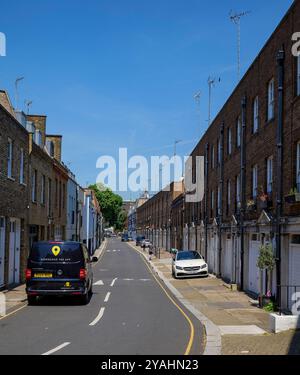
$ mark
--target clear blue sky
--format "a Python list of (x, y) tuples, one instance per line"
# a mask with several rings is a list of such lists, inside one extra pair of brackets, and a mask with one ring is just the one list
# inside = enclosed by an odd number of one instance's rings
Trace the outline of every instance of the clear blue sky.
[[(225, 102), (236, 84), (236, 29), (230, 22), (228, 16), (231, 9), (238, 11), (251, 10), (251, 14), (242, 21), (242, 73), (246, 70), (292, 3), (292, 0), (242, 0), (214, 0), (208, 1), (190, 0), (32, 0), (1, 0), (0, 31), (5, 33), (7, 38), (7, 57), (0, 59), (0, 88), (7, 89), (13, 100), (14, 94), (14, 82), (17, 76), (26, 76), (20, 87), (20, 104), (26, 99), (33, 100), (32, 113), (48, 115), (48, 133), (63, 134), (63, 160), (68, 163), (82, 185), (95, 182), (98, 172), (95, 166), (97, 158), (102, 155), (115, 155), (119, 147), (128, 147), (130, 154), (154, 155), (173, 154), (173, 140), (180, 139), (184, 141), (178, 148), (178, 154), (188, 155), (197, 143), (207, 126), (208, 99), (207, 79), (209, 75), (222, 77), (221, 83), (216, 86), (213, 93), (213, 118)], [(200, 110), (193, 97), (199, 89), (202, 93)]]

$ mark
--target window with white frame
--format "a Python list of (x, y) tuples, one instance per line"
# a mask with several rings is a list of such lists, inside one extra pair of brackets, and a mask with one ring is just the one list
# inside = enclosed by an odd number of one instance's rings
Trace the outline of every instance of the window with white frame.
[(36, 202), (37, 200), (37, 170), (33, 169), (31, 175), (31, 188), (32, 198), (32, 202)]
[(227, 182), (227, 209), (229, 210), (231, 203), (231, 182), (229, 179)]
[(256, 133), (258, 131), (259, 125), (259, 100), (258, 96), (254, 99), (253, 106), (253, 133)]
[(257, 198), (258, 182), (258, 167), (256, 164), (252, 169), (252, 196), (253, 198)]
[(211, 168), (214, 169), (215, 165), (215, 151), (214, 146), (212, 146), (211, 151)]
[(270, 194), (272, 193), (273, 189), (273, 158), (272, 156), (267, 159), (267, 193)]
[(237, 120), (236, 129), (237, 138), (236, 139), (236, 143), (237, 147), (240, 147), (241, 145), (241, 130), (242, 132), (241, 126), (242, 128), (241, 121), (241, 117), (239, 116)]
[(221, 152), (222, 154), (221, 150), (222, 152), (221, 147), (221, 143), (219, 138), (218, 143), (218, 163), (220, 166), (221, 162), (221, 155), (222, 157)]
[(228, 130), (228, 155), (231, 155), (232, 153), (232, 132), (230, 127)]
[(41, 204), (45, 204), (45, 189), (46, 179), (44, 175), (42, 175), (41, 178)]
[(241, 197), (240, 180), (240, 176), (239, 174), (236, 178), (236, 203), (238, 208), (240, 207)]
[(268, 120), (272, 120), (274, 117), (275, 99), (274, 93), (275, 87), (275, 83), (274, 79), (275, 78), (271, 79), (268, 85), (268, 114), (267, 118)]
[(297, 145), (297, 158), (296, 169), (297, 167), (296, 174), (296, 179), (297, 187), (297, 191), (300, 192), (300, 140)]
[(20, 173), (19, 180), (20, 184), (24, 184), (24, 150), (22, 147), (20, 150)]
[(12, 178), (13, 162), (13, 141), (9, 138), (8, 137), (8, 141), (7, 148), (8, 146), (7, 153), (7, 176), (10, 178)]
[(218, 215), (222, 214), (221, 213), (221, 191), (220, 187), (218, 187), (217, 194), (217, 205)]

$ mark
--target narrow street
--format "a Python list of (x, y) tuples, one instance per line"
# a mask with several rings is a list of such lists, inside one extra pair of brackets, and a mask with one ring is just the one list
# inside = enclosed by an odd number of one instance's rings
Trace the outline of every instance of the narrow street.
[(44, 299), (36, 306), (27, 306), (15, 314), (0, 321), (0, 354), (58, 354), (65, 355), (69, 354), (114, 355), (162, 355), (179, 355), (188, 354), (195, 355), (203, 353), (203, 329), (199, 322), (173, 297), (159, 284), (143, 259), (133, 248), (117, 239), (111, 239), (102, 256), (94, 268), (94, 279), (93, 296), (88, 306), (81, 306), (73, 299)]

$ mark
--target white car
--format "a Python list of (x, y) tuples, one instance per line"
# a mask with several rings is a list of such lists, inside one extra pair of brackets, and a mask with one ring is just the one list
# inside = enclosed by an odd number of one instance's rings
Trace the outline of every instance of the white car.
[(144, 239), (142, 242), (141, 247), (145, 249), (146, 248), (150, 248), (151, 244), (150, 240), (148, 239)]
[(179, 251), (173, 259), (172, 264), (172, 275), (175, 279), (179, 278), (192, 277), (208, 277), (208, 266), (204, 259), (198, 252), (194, 251)]

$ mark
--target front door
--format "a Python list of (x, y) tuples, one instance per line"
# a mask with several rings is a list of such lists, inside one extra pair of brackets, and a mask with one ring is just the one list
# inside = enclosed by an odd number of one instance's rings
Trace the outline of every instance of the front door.
[(9, 284), (19, 283), (20, 279), (20, 233), (21, 235), (20, 220), (18, 219), (12, 218), (10, 219), (9, 242)]
[(4, 217), (0, 217), (0, 287), (4, 285), (4, 273), (5, 255), (5, 219)]
[(251, 242), (250, 240), (249, 257), (249, 276), (248, 287), (249, 291), (254, 292), (252, 293), (259, 294), (260, 292), (260, 271), (257, 266), (257, 260), (258, 260), (261, 243), (262, 242), (258, 241), (252, 240)]

